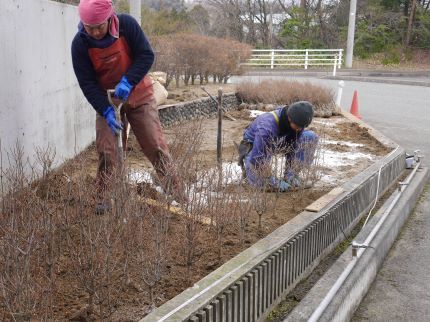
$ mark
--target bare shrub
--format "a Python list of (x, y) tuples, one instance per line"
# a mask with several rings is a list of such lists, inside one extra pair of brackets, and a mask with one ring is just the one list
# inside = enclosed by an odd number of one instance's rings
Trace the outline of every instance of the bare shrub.
[(201, 84), (209, 82), (210, 75), (215, 82), (226, 83), (230, 75), (241, 73), (240, 63), (245, 61), (251, 56), (251, 46), (232, 40), (205, 36), (193, 34), (177, 34), (175, 35), (162, 36), (151, 39), (152, 44), (157, 54), (156, 62), (154, 69), (160, 70), (167, 73), (167, 87), (174, 78), (178, 87), (181, 79), (186, 84), (194, 84), (197, 78)]
[(269, 211), (274, 209), (275, 207), (276, 194), (273, 191), (273, 183), (271, 182), (274, 177), (273, 171), (270, 163), (266, 163), (264, 164), (260, 164), (260, 166), (253, 169), (255, 175), (258, 179), (259, 182), (252, 186), (252, 197), (253, 207), (258, 216), (258, 229), (260, 234), (264, 233), (263, 232), (262, 221), (264, 213), (265, 214)]
[(148, 290), (150, 301), (152, 306), (155, 306), (157, 295), (154, 293), (163, 276), (166, 263), (169, 257), (168, 250), (168, 238), (170, 215), (169, 211), (165, 209), (154, 209), (148, 213), (147, 220), (138, 220), (139, 225), (138, 234), (140, 242), (137, 246), (138, 254), (138, 259), (140, 275), (141, 279)]
[(240, 241), (243, 247), (246, 237), (246, 231), (249, 224), (249, 221), (251, 217), (251, 212), (253, 208), (253, 190), (248, 188), (245, 182), (243, 180), (240, 184), (236, 185), (234, 190), (235, 196), (234, 200), (237, 206), (238, 218), (237, 218), (239, 230)]
[(87, 301), (86, 314), (90, 315), (94, 314), (101, 319), (105, 319), (112, 315), (115, 309), (117, 299), (117, 290), (114, 286), (113, 280), (121, 268), (121, 263), (116, 253), (121, 244), (121, 233), (123, 229), (123, 223), (121, 201), (118, 190), (114, 190), (110, 193), (111, 199), (117, 202), (113, 207), (102, 216), (96, 216), (93, 211), (87, 209), (88, 206), (92, 207), (96, 198), (93, 187), (83, 182), (76, 182), (77, 186), (77, 199), (74, 217), (75, 221), (67, 231), (67, 248), (69, 253), (72, 272), (83, 290), (88, 294)]
[(9, 163), (7, 170), (3, 170), (3, 163), (0, 170), (2, 175), (2, 192), (5, 184), (8, 189), (8, 193), (2, 196), (2, 213), (0, 220), (0, 308), (2, 308), (3, 320), (29, 319), (37, 312), (45, 319), (49, 319), (52, 315), (52, 301), (55, 290), (55, 283), (54, 272), (57, 256), (54, 252), (55, 214), (57, 208), (45, 202), (50, 191), (45, 191), (43, 201), (39, 196), (41, 187), (31, 183), (41, 175), (36, 169), (43, 169), (42, 176), (48, 176), (51, 170), (52, 161), (55, 154), (49, 147), (44, 151), (38, 150), (37, 154), (40, 164), (31, 164), (26, 160), (22, 146), (18, 141), (14, 148), (7, 154)]
[[(16, 147), (8, 154), (9, 166), (6, 171), (1, 168), (2, 178), (2, 191), (4, 186), (8, 187), (7, 193), (2, 194), (2, 215), (0, 219), (0, 308), (4, 320), (24, 319), (49, 320), (56, 319), (54, 309), (58, 303), (54, 296), (59, 292), (58, 278), (65, 274), (72, 276), (77, 285), (77, 294), (87, 293), (87, 304), (75, 318), (91, 318), (108, 319), (116, 309), (118, 298), (118, 286), (123, 274), (123, 259), (127, 253), (128, 245), (136, 245), (134, 234), (124, 236), (132, 231), (128, 227), (129, 218), (141, 212), (140, 204), (136, 203), (135, 189), (126, 184), (120, 175), (113, 179), (113, 188), (107, 194), (107, 199), (114, 200), (113, 207), (103, 216), (96, 216), (93, 209), (96, 197), (93, 180), (77, 177), (72, 177), (61, 171), (53, 171), (55, 151), (49, 147), (44, 150), (36, 149), (36, 164), (29, 164), (24, 155), (22, 146), (17, 143)], [(77, 165), (84, 164), (78, 160)]]
[(205, 188), (206, 170), (203, 163), (197, 156), (202, 144), (203, 136), (202, 122), (197, 120), (181, 128), (176, 134), (174, 140), (170, 144), (172, 157), (176, 167), (170, 167), (171, 171), (168, 176), (176, 176), (182, 185), (182, 189), (186, 197), (182, 205), (183, 213), (181, 220), (181, 229), (183, 236), (179, 241), (187, 270), (186, 280), (190, 281), (191, 271), (196, 258), (200, 252), (200, 236), (203, 231), (203, 224), (206, 217), (206, 206), (207, 200)]
[[(224, 238), (226, 237), (226, 230), (230, 225), (234, 225), (237, 220), (236, 214), (237, 207), (237, 203), (233, 200), (227, 196), (224, 189), (214, 189), (211, 194), (211, 201), (209, 205), (209, 212), (210, 212), (215, 224), (214, 224), (216, 240), (216, 249), (218, 263), (221, 260), (223, 247)], [(215, 185), (218, 185), (217, 181)]]
[[(304, 100), (308, 101), (314, 105), (316, 110), (316, 116), (330, 116), (338, 112), (334, 103), (333, 98), (334, 93), (331, 89), (313, 84), (309, 82), (305, 82), (281, 80), (264, 80), (258, 83), (250, 82), (240, 83), (237, 88), (237, 92), (239, 96), (244, 102), (251, 103), (277, 104), (282, 105), (288, 105), (295, 102)], [(325, 109), (330, 111), (330, 115), (326, 115)]]
[[(213, 168), (209, 175), (207, 191), (208, 195), (208, 211), (214, 223), (212, 228), (215, 234), (217, 259), (219, 263), (222, 257), (225, 238), (229, 233), (234, 233), (237, 228), (239, 223), (239, 229), (244, 228), (240, 233), (242, 242), (244, 232), (248, 218), (250, 212), (243, 213), (250, 209), (249, 198), (244, 194), (243, 180), (241, 175), (236, 169), (231, 166), (234, 162), (225, 162), (221, 170)], [(239, 178), (239, 182), (234, 182), (235, 178)]]

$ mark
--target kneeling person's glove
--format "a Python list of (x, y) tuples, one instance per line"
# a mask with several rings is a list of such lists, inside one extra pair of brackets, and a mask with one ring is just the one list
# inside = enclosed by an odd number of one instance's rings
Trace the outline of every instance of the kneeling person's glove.
[(303, 185), (302, 184), (301, 180), (297, 175), (293, 174), (289, 174), (285, 177), (285, 181), (287, 181), (292, 187), (299, 188)]
[(285, 192), (291, 188), (291, 185), (287, 182), (285, 180), (281, 180), (279, 183), (278, 187), (280, 192)]
[(115, 88), (115, 90), (114, 97), (118, 98), (123, 101), (126, 101), (128, 98), (133, 87), (129, 82), (125, 76), (123, 76), (120, 81)]
[(123, 128), (121, 124), (116, 118), (115, 112), (112, 106), (109, 106), (103, 113), (104, 118), (105, 118), (107, 123), (115, 135), (118, 135), (119, 133)]

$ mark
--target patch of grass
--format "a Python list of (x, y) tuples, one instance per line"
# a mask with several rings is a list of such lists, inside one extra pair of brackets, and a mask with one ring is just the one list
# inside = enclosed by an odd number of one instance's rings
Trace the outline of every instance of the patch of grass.
[(382, 62), (383, 65), (396, 65), (400, 64), (401, 60), (400, 54), (397, 52), (393, 50), (392, 50), (388, 52), (387, 52), (381, 62)]
[[(337, 256), (339, 256), (344, 253), (349, 246), (350, 246), (351, 242), (349, 239), (346, 239), (341, 242), (341, 243), (337, 245), (334, 251), (334, 255)], [(360, 221), (360, 225), (362, 224)]]
[(274, 321), (278, 319), (283, 317), (293, 309), (293, 308), (301, 301), (296, 299), (288, 297), (286, 301), (284, 302), (283, 302), (270, 313), (267, 318), (267, 321)]
[(426, 184), (426, 185), (423, 190), (423, 194), (425, 194), (429, 192), (430, 190), (430, 179)]

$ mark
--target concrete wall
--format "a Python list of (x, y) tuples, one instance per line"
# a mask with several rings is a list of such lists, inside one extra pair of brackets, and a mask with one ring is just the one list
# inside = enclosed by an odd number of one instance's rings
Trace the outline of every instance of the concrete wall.
[(2, 103), (0, 110), (0, 134), (3, 156), (3, 168), (7, 167), (6, 153), (14, 146), (17, 140), (21, 143), (30, 162), (35, 160), (34, 151), (35, 147), (45, 148), (49, 145), (56, 148), (56, 165), (81, 151), (95, 139), (94, 123), (95, 113), (82, 94), (73, 71), (70, 52), (71, 42), (76, 32), (79, 19), (76, 7), (46, 0), (0, 0), (0, 31), (2, 42), (0, 49), (0, 95)]

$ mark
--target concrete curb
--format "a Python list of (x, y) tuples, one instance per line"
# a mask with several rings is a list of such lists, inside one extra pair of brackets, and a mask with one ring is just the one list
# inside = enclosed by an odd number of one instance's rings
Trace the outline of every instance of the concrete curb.
[[(379, 70), (351, 69), (338, 69), (337, 72), (338, 76), (351, 77), (418, 77), (416, 78), (425, 77), (430, 77), (430, 71), (389, 71)], [(268, 74), (277, 75), (304, 76), (316, 76), (320, 77), (327, 76), (332, 76), (333, 70), (332, 68), (324, 70), (285, 69), (259, 69), (247, 70), (244, 75), (255, 76)]]
[(326, 76), (321, 78), (324, 78), (322, 79), (339, 80), (352, 81), (365, 82), (380, 83), (393, 84), (404, 85), (417, 86), (430, 87), (430, 81), (418, 81), (395, 79), (386, 79), (374, 77), (365, 77), (345, 76)]
[[(409, 216), (430, 177), (430, 173), (427, 167), (418, 171), (410, 184), (406, 187), (396, 205), (381, 227), (379, 231), (370, 244), (371, 248), (366, 249), (362, 256), (320, 318), (319, 321), (345, 321), (350, 319), (369, 289), (391, 247), (396, 239), (403, 225)], [(299, 304), (284, 321), (307, 321), (341, 274), (352, 258), (350, 246), (329, 270), (323, 276)], [(369, 222), (363, 230), (356, 236), (355, 241), (360, 243), (364, 241), (394, 198), (395, 192), (384, 204), (378, 212)]]

